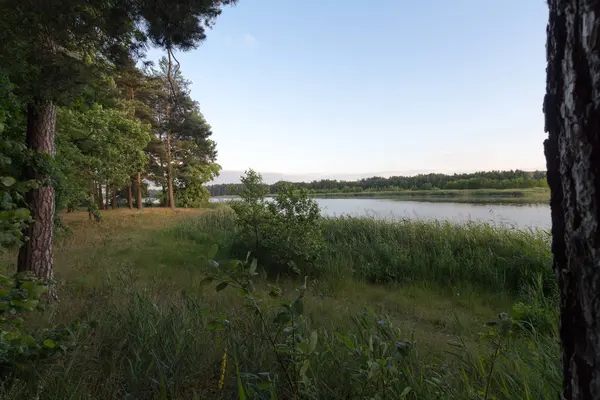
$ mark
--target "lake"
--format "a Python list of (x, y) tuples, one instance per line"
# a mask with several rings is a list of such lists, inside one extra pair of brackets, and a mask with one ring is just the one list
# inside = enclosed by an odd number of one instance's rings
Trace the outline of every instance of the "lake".
[[(357, 216), (367, 216), (379, 219), (401, 219), (405, 218), (427, 220), (445, 220), (458, 223), (473, 221), (487, 222), (496, 225), (512, 227), (521, 229), (534, 228), (549, 230), (551, 226), (550, 209), (547, 204), (490, 204), (439, 202), (409, 201), (387, 198), (316, 198), (323, 216), (337, 217), (342, 215)], [(210, 201), (225, 201), (230, 200), (223, 198), (214, 198)]]

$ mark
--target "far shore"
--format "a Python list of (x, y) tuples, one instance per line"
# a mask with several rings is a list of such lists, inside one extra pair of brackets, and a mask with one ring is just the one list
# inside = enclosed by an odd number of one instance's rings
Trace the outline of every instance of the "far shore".
[[(429, 190), (376, 191), (350, 192), (338, 192), (310, 193), (311, 197), (320, 198), (392, 198), (413, 201), (436, 202), (455, 202), (478, 203), (506, 203), (525, 204), (548, 203), (550, 198), (550, 191), (546, 188), (529, 188), (527, 189), (475, 189), (453, 190), (441, 190), (437, 189)], [(214, 196), (214, 198), (235, 198), (238, 196), (232, 195)], [(268, 193), (267, 197), (272, 197), (276, 195)]]

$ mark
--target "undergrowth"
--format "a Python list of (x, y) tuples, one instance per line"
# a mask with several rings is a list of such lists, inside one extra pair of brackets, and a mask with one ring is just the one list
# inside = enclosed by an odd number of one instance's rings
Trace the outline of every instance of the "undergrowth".
[[(206, 398), (289, 399), (555, 399), (562, 382), (556, 328), (556, 297), (550, 280), (546, 237), (535, 232), (510, 232), (486, 226), (448, 226), (440, 223), (386, 222), (358, 219), (318, 220), (326, 244), (316, 259), (298, 276), (283, 273), (274, 279), (265, 279), (263, 264), (251, 255), (237, 258), (241, 242), (234, 212), (226, 205), (198, 214), (186, 213), (169, 226), (172, 215), (155, 216), (150, 212), (106, 212), (101, 223), (88, 222), (87, 214), (80, 213), (80, 220), (64, 219), (74, 230), (57, 248), (57, 276), (62, 302), (42, 312), (31, 311), (38, 321), (31, 329), (59, 326), (61, 321), (98, 321), (94, 328), (82, 331), (68, 348), (43, 363), (36, 362), (33, 374), (18, 374), (0, 387), (0, 398), (79, 399), (202, 399)], [(474, 294), (469, 302), (456, 292), (457, 284), (472, 286)], [(504, 292), (510, 302), (491, 308), (487, 299)], [(437, 262), (432, 254), (444, 257)]]

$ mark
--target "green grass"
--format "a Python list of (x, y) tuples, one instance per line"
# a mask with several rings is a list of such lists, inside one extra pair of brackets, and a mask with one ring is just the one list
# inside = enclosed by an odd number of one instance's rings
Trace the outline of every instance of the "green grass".
[[(265, 335), (265, 326), (244, 305), (244, 300), (230, 288), (218, 293), (201, 283), (209, 269), (204, 258), (212, 242), (220, 244), (216, 260), (229, 259), (234, 240), (235, 223), (227, 206), (204, 212), (176, 210), (107, 211), (101, 224), (88, 222), (85, 212), (64, 217), (73, 232), (60, 238), (56, 245), (56, 271), (61, 301), (29, 322), (40, 327), (78, 319), (98, 321), (98, 326), (82, 337), (79, 349), (47, 364), (36, 364), (39, 379), (32, 381), (21, 380), (0, 390), (2, 399), (31, 398), (50, 399), (174, 399), (237, 398), (237, 383), (234, 350), (248, 395), (259, 373), (267, 373), (276, 383), (276, 398), (290, 398), (282, 370)], [(482, 355), (490, 354), (489, 343), (478, 339), (485, 322), (496, 319), (499, 312), (509, 310), (534, 274), (548, 275), (549, 259), (547, 237), (535, 232), (521, 233), (477, 225), (457, 227), (445, 224), (403, 221), (395, 224), (363, 219), (323, 220), (328, 246), (309, 281), (299, 333), (318, 332), (318, 344), (310, 359), (304, 398), (361, 398), (377, 394), (396, 398), (410, 386), (406, 399), (482, 398), (488, 381), (489, 364)], [(488, 399), (536, 399), (555, 398), (561, 383), (558, 352), (555, 336), (521, 332), (508, 342), (494, 366)], [(391, 381), (370, 381), (359, 371), (368, 366), (364, 356), (374, 339), (374, 356), (402, 341), (414, 342), (410, 351), (389, 359), (396, 369)], [(279, 279), (284, 299), (295, 298), (298, 281)], [(229, 333), (212, 329), (213, 316), (226, 315), (231, 325)], [(218, 389), (221, 360), (227, 347), (228, 357), (223, 390)], [(277, 301), (265, 300), (266, 316), (273, 316), (268, 306), (275, 306)], [(11, 270), (14, 253), (1, 258)], [(259, 292), (266, 288), (266, 282), (261, 278), (257, 282)], [(382, 331), (390, 322), (399, 330)], [(360, 316), (368, 307), (375, 313)], [(349, 353), (348, 339), (356, 349)]]
[[(392, 222), (370, 218), (339, 217), (322, 219), (322, 229), (327, 244), (322, 255), (308, 271), (315, 277), (324, 276), (335, 282), (350, 280), (372, 283), (417, 283), (449, 288), (456, 287), (479, 289), (497, 293), (518, 293), (525, 285), (541, 275), (547, 289), (554, 286), (554, 275), (551, 268), (550, 235), (543, 230), (519, 230), (482, 223), (453, 224), (449, 222), (409, 220), (405, 219)], [(233, 251), (235, 226), (234, 214), (224, 207), (221, 212), (206, 215), (201, 218), (188, 221), (176, 227), (176, 233), (183, 238), (192, 238), (204, 243), (215, 242), (221, 245), (223, 256), (229, 256)]]

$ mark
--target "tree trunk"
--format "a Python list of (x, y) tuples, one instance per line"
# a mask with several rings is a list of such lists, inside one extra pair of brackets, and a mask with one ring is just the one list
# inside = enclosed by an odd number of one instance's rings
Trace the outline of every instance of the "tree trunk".
[(172, 171), (171, 152), (170, 144), (171, 142), (171, 136), (168, 132), (167, 137), (167, 173), (168, 195), (168, 204), (171, 209), (175, 209), (175, 203), (173, 187)]
[(103, 195), (102, 186), (100, 182), (98, 182), (98, 206), (100, 210), (104, 210), (104, 206)]
[(547, 163), (547, 177), (551, 192), (552, 241), (553, 263), (559, 282), (561, 298), (560, 335), (562, 350), (564, 399), (600, 399), (600, 38), (598, 34), (600, 25), (600, 3), (596, 0), (549, 0), (550, 13), (547, 34), (547, 84), (544, 102), (545, 126), (548, 137), (544, 144)]
[[(18, 272), (31, 271), (38, 277), (44, 279), (54, 279), (53, 262), (53, 230), (55, 201), (54, 189), (48, 176), (43, 175), (33, 167), (29, 167), (27, 171), (27, 178), (38, 180), (39, 188), (30, 190), (25, 197), (32, 214), (33, 221), (28, 227), (25, 232), (28, 239), (20, 249), (18, 256)], [(28, 148), (38, 154), (44, 154), (54, 157), (55, 153), (55, 145), (54, 141), (56, 120), (56, 107), (50, 100), (40, 100), (36, 99), (27, 106), (27, 124), (26, 143)], [(55, 287), (51, 286), (49, 292), (49, 298), (54, 300), (58, 299)]]
[(93, 180), (91, 180), (90, 183), (89, 193), (90, 201), (90, 205), (88, 211), (89, 220), (92, 221), (93, 215), (93, 209), (95, 201), (94, 196), (95, 188), (95, 184)]
[(118, 208), (117, 199), (117, 191), (116, 187), (113, 186), (112, 189), (112, 198), (111, 205), (113, 210), (115, 210)]
[(105, 201), (105, 209), (108, 210), (109, 208), (109, 204), (110, 190), (110, 186), (108, 180), (106, 183), (106, 187), (105, 192), (106, 190)]
[[(174, 198), (172, 169), (171, 148), (171, 136), (170, 131), (171, 130), (167, 129), (166, 138), (167, 136), (167, 178), (168, 192), (169, 206), (171, 209), (175, 209), (175, 202)], [(175, 92), (173, 83), (172, 78), (172, 64), (171, 49), (167, 49), (168, 57), (168, 66), (167, 77), (169, 81), (170, 88), (172, 92), (172, 96), (169, 96), (169, 99), (175, 99)], [(166, 114), (167, 124), (169, 121), (169, 105), (167, 102), (166, 110)]]
[(131, 178), (129, 183), (128, 190), (128, 208), (131, 210), (133, 207), (132, 190), (132, 180)]
[(141, 174), (137, 172), (136, 179), (136, 206), (140, 211), (143, 207), (142, 193), (141, 178)]

